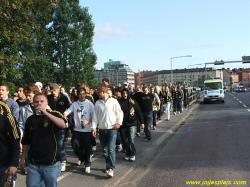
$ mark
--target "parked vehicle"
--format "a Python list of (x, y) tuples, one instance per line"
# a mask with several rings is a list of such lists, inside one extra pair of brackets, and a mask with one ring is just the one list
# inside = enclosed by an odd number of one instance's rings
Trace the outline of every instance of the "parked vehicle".
[(248, 90), (243, 86), (235, 86), (233, 90), (233, 91), (238, 92), (246, 92)]

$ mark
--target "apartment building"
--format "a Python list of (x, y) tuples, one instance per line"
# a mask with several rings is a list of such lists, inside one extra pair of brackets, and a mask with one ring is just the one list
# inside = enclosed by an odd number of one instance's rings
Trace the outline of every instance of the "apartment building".
[(128, 65), (121, 61), (114, 61), (111, 59), (109, 59), (109, 62), (105, 62), (104, 64), (104, 68), (97, 68), (96, 71), (96, 78), (95, 78), (98, 82), (98, 84), (101, 84), (103, 78), (108, 78), (110, 81), (110, 85), (117, 85), (121, 86), (123, 82), (126, 82), (132, 85), (133, 87), (135, 83), (134, 78), (134, 73), (130, 68)]
[(168, 70), (156, 71), (149, 74), (147, 74), (143, 77), (141, 79), (142, 84), (147, 84), (147, 85), (151, 84), (156, 85), (163, 85), (167, 84), (171, 82), (177, 84), (182, 84), (186, 83), (191, 86), (197, 86), (198, 80), (203, 76), (204, 78), (206, 73), (208, 77), (221, 77), (223, 80), (223, 72), (222, 70), (218, 70), (215, 68), (206, 68), (206, 72), (204, 68), (196, 68), (188, 69), (184, 69)]

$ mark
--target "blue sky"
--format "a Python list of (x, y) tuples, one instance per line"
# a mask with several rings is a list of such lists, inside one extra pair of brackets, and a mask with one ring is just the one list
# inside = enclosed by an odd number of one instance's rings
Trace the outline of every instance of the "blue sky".
[[(172, 60), (173, 69), (205, 67), (204, 63), (213, 62), (217, 60), (231, 61), (240, 60), (243, 55), (250, 56), (250, 35), (249, 14), (250, 0), (143, 0), (84, 0), (80, 0), (80, 6), (89, 8), (89, 12), (95, 25), (95, 32), (93, 49), (97, 55), (98, 59), (96, 67), (103, 67), (104, 62), (108, 62), (110, 58), (115, 61), (122, 61), (129, 66), (135, 72), (146, 70), (165, 70), (171, 68), (170, 58), (179, 56), (192, 55), (192, 57), (178, 58)], [(220, 68), (231, 68), (250, 67), (250, 64), (233, 63), (213, 67)], [(207, 65), (207, 67), (212, 67), (212, 65)], [(202, 64), (204, 65), (193, 65), (195, 64)]]

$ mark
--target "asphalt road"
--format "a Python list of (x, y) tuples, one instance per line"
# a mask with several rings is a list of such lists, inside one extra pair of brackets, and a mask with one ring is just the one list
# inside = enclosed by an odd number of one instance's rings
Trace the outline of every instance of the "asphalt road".
[[(195, 186), (201, 186), (202, 183), (205, 186), (235, 186), (233, 183), (238, 184), (237, 186), (250, 186), (250, 136), (250, 92), (245, 93), (226, 93), (225, 103), (202, 104), (196, 112), (181, 127), (172, 138), (165, 141), (165, 145), (155, 154), (156, 156), (153, 160), (150, 165), (146, 167), (142, 170), (134, 171), (134, 175), (130, 175), (127, 181), (127, 186), (168, 186), (172, 187)], [(197, 181), (196, 185), (194, 184), (186, 184), (190, 181), (193, 182)]]

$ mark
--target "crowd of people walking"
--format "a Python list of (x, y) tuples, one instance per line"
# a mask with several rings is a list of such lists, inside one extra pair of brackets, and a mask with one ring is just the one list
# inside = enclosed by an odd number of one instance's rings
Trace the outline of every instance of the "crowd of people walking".
[(21, 169), (26, 175), (26, 185), (29, 187), (38, 187), (42, 186), (51, 187), (57, 186), (57, 180), (61, 173), (67, 170), (67, 154), (65, 143), (72, 132), (71, 144), (74, 154), (79, 158), (76, 164), (85, 169), (85, 173), (91, 173), (91, 159), (95, 150), (97, 145), (96, 138), (98, 134), (106, 164), (105, 170), (109, 178), (113, 177), (116, 163), (116, 151), (121, 151), (125, 152), (124, 160), (133, 162), (136, 158), (136, 146), (135, 142), (136, 136), (140, 136), (144, 133), (146, 141), (151, 141), (152, 137), (151, 130), (157, 130), (157, 121), (163, 117), (170, 121), (170, 110), (175, 115), (181, 113), (184, 107), (187, 107), (188, 103), (189, 90), (187, 85), (168, 85), (163, 86), (155, 85), (138, 85), (135, 89), (125, 81), (121, 86), (110, 86), (108, 78), (103, 78), (102, 83), (91, 90), (86, 83), (79, 83), (75, 86), (68, 89), (69, 93), (68, 95), (66, 86), (54, 83), (49, 83), (43, 84), (40, 82), (33, 83), (25, 86), (19, 86), (17, 92), (13, 94), (13, 98), (9, 98), (10, 92), (9, 86), (5, 84), (0, 85), (0, 148), (2, 153), (0, 155), (0, 187), (4, 186), (5, 181), (9, 181), (11, 186), (15, 186), (17, 168)]

